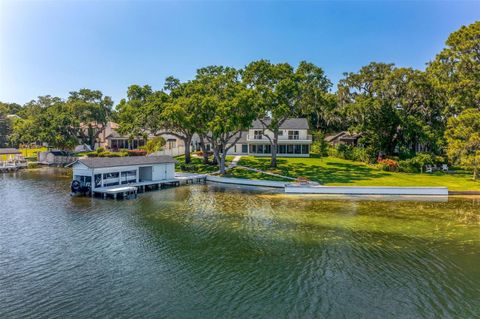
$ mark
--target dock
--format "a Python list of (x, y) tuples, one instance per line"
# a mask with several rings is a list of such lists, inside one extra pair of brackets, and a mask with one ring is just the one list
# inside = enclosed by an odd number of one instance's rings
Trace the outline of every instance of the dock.
[(203, 174), (199, 174), (177, 173), (173, 179), (168, 179), (147, 181), (143, 181), (121, 185), (117, 185), (113, 186), (96, 188), (92, 190), (92, 196), (99, 195), (105, 199), (109, 197), (116, 199), (119, 198), (128, 198), (132, 196), (136, 197), (138, 193), (152, 190), (156, 190), (168, 187), (177, 186), (184, 184), (189, 184), (206, 182), (207, 175)]
[(0, 172), (4, 172), (15, 171), (21, 168), (25, 168), (27, 167), (27, 163), (25, 162), (14, 162), (0, 161)]

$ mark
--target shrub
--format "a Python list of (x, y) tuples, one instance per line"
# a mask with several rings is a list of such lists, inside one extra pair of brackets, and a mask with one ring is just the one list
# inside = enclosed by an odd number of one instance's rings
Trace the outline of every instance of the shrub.
[(161, 150), (162, 148), (166, 143), (165, 139), (164, 138), (160, 136), (156, 136), (151, 139), (148, 140), (146, 144), (143, 148), (149, 154), (156, 152)]
[(120, 157), (125, 156), (121, 153), (117, 152), (104, 152), (99, 154), (98, 153), (98, 157)]
[(325, 141), (325, 137), (323, 133), (321, 132), (317, 132), (313, 134), (313, 138), (314, 140), (311, 146), (311, 152), (315, 154), (318, 154), (319, 157), (327, 156), (328, 154), (329, 144)]
[(328, 150), (328, 156), (333, 157), (340, 158), (340, 155), (338, 150), (336, 149), (338, 148), (333, 147), (329, 147)]
[(147, 155), (147, 151), (145, 150), (139, 149), (135, 149), (137, 150), (128, 150), (127, 153), (128, 156), (143, 156)]
[(398, 170), (398, 162), (392, 159), (383, 159), (378, 162), (382, 170), (387, 171), (393, 172)]
[(373, 149), (361, 147), (356, 147), (343, 144), (340, 144), (336, 147), (332, 147), (328, 149), (328, 155), (334, 157), (350, 160), (363, 162), (368, 163), (375, 163), (375, 152)]
[(105, 152), (105, 148), (104, 147), (100, 147), (96, 149), (96, 153), (101, 153)]
[(427, 153), (418, 153), (417, 155), (409, 159), (405, 160), (399, 162), (399, 167), (400, 171), (405, 172), (412, 173), (419, 172), (423, 172), (423, 168), (427, 165), (433, 165), (442, 164), (445, 162), (443, 157), (437, 156)]
[(415, 173), (420, 172), (421, 168), (422, 167), (419, 167), (417, 162), (412, 158), (412, 159), (403, 160), (399, 161), (399, 171), (407, 173)]
[(188, 172), (192, 172), (196, 171), (196, 166), (193, 164), (187, 164), (184, 163), (180, 164), (180, 167), (182, 171)]
[(368, 163), (374, 163), (375, 161), (375, 152), (372, 152), (370, 149), (361, 147), (354, 147), (352, 151), (352, 160), (357, 161)]
[(100, 154), (94, 151), (92, 152), (88, 152), (84, 154), (88, 157), (98, 157)]

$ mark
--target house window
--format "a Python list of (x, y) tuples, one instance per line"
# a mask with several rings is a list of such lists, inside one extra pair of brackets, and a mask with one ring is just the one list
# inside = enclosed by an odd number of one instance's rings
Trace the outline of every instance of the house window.
[(287, 147), (287, 154), (292, 154), (294, 153), (294, 149), (293, 145), (286, 145)]
[(309, 145), (302, 145), (302, 154), (309, 154)]
[(283, 136), (283, 130), (279, 130), (278, 132), (278, 136)]
[(111, 173), (104, 173), (103, 176), (104, 179), (118, 178), (119, 177), (119, 173), (118, 172), (115, 172)]
[(269, 144), (267, 145), (265, 145), (264, 148), (264, 154), (270, 154), (271, 152), (271, 145)]
[(135, 183), (136, 181), (136, 170), (130, 170), (132, 171), (127, 171), (121, 172), (121, 184)]
[(285, 154), (286, 152), (286, 145), (279, 145), (278, 152), (280, 154)]
[(294, 153), (297, 154), (301, 154), (301, 145), (295, 145), (294, 148)]
[(168, 139), (167, 141), (168, 149), (171, 149), (176, 148), (176, 139)]
[(95, 184), (95, 188), (100, 187), (101, 187), (102, 175), (100, 174), (95, 174), (94, 177)]
[(299, 131), (288, 131), (288, 139), (291, 140), (299, 140)]
[(254, 130), (254, 139), (257, 140), (261, 140), (263, 136), (263, 134), (262, 130)]
[(111, 148), (114, 149), (124, 149), (128, 148), (128, 141), (123, 139), (112, 139), (111, 142)]
[(248, 153), (248, 145), (246, 144), (242, 144), (242, 153)]

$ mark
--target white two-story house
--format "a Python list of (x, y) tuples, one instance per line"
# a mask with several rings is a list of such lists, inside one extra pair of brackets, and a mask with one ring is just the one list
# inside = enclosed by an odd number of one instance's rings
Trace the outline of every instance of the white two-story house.
[[(308, 134), (309, 125), (306, 118), (292, 118), (286, 120), (280, 127), (278, 140), (277, 156), (302, 157), (309, 157), (310, 147), (312, 143), (312, 136)], [(271, 156), (271, 144), (268, 137), (273, 138), (273, 132), (266, 130), (260, 121), (257, 120), (252, 123), (252, 127), (247, 131), (243, 132), (239, 141), (230, 149), (228, 153), (234, 155)]]

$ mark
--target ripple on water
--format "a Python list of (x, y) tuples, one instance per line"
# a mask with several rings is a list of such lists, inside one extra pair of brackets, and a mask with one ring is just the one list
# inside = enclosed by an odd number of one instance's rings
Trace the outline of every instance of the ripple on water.
[(197, 185), (141, 194), (137, 200), (119, 201), (68, 197), (68, 174), (52, 174), (54, 169), (0, 176), (0, 196), (3, 206), (0, 210), (0, 318), (106, 318), (145, 318), (302, 317), (425, 318), (452, 317), (471, 318), (480, 316), (480, 256), (480, 202), (466, 198), (453, 198), (446, 202), (389, 201), (342, 198), (291, 197), (276, 193), (231, 187)]

